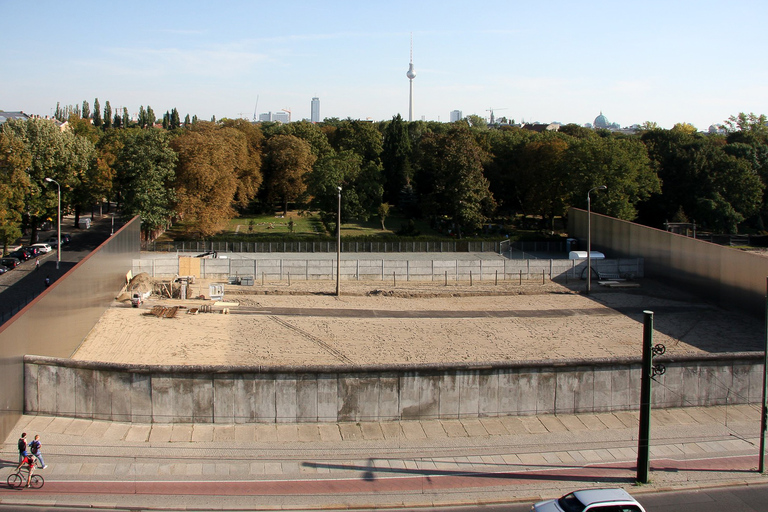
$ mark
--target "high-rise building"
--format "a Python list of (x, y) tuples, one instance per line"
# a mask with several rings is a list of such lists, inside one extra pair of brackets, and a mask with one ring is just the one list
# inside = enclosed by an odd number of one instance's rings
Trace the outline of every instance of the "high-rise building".
[(273, 112), (269, 111), (271, 112), (260, 114), (259, 117), (259, 122), (271, 122), (290, 123), (290, 117), (289, 113), (283, 111), (279, 112)]
[(313, 123), (320, 123), (320, 105), (318, 97), (313, 97), (311, 101), (311, 117), (310, 121)]
[(450, 122), (452, 123), (460, 120), (463, 119), (462, 111), (458, 110), (454, 110), (450, 112)]

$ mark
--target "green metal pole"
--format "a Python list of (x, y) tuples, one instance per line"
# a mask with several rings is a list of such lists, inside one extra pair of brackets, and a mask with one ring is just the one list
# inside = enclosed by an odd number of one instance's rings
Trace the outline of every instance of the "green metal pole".
[(637, 473), (637, 481), (641, 483), (649, 483), (650, 456), (650, 427), (652, 379), (653, 339), (653, 311), (644, 311), (643, 353), (642, 360), (641, 389), (638, 446)]
[(765, 455), (765, 437), (768, 420), (768, 411), (766, 407), (766, 395), (768, 383), (768, 277), (766, 280), (766, 293), (765, 316), (766, 320), (765, 333), (765, 345), (763, 377), (762, 404), (761, 424), (760, 433), (760, 442), (759, 465), (758, 470), (760, 473), (764, 473), (765, 467), (764, 461)]

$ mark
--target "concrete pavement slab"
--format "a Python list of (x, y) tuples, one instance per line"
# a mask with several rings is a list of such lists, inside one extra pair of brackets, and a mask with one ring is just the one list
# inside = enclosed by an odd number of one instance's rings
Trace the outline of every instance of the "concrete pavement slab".
[[(437, 425), (433, 422), (423, 422), (422, 426), (430, 439), (440, 437), (433, 434), (434, 431), (441, 431), (437, 427), (438, 424), (442, 429), (447, 437), (465, 437), (469, 436), (460, 420), (440, 420)], [(434, 429), (429, 428), (434, 426)]]
[(213, 441), (214, 430), (214, 426), (211, 424), (194, 424), (192, 434), (191, 441), (195, 443), (205, 443)]
[(596, 415), (590, 414), (579, 414), (577, 417), (586, 428), (587, 430), (594, 431), (600, 431), (605, 430), (608, 428)]
[(257, 424), (255, 429), (256, 435), (256, 441), (262, 443), (275, 443), (278, 441), (277, 426), (274, 424)]
[(130, 429), (131, 424), (125, 423), (112, 423), (102, 437), (103, 440), (107, 442), (118, 442), (123, 440), (127, 434)]
[(307, 424), (298, 424), (298, 438), (299, 442), (306, 443), (312, 443), (319, 442), (321, 439), (320, 433), (317, 424), (305, 423)]
[(149, 437), (149, 442), (152, 444), (156, 444), (169, 443), (171, 439), (171, 435), (173, 430), (173, 425), (154, 424), (151, 429)]
[(342, 440), (347, 441), (356, 441), (363, 440), (362, 431), (359, 425), (354, 423), (339, 423), (339, 430), (341, 434)]
[(81, 431), (74, 427), (71, 431), (68, 430), (70, 426), (74, 424), (74, 420), (70, 418), (57, 417), (50, 423), (46, 429), (46, 432), (50, 434), (61, 434), (65, 432), (69, 432), (73, 435), (79, 435), (75, 433), (79, 431), (84, 432), (87, 427), (88, 423), (87, 421), (83, 420), (79, 423), (84, 426)]
[(605, 425), (607, 429), (612, 430), (617, 430), (627, 428), (627, 426), (613, 413), (601, 413), (595, 415), (597, 419), (601, 421)]
[(379, 423), (365, 422), (360, 425), (362, 433), (363, 438), (366, 440), (378, 441), (384, 439), (384, 434)]
[(234, 425), (214, 425), (213, 441), (218, 442), (232, 443), (235, 439), (235, 430)]
[[(572, 432), (577, 431), (584, 431), (589, 430), (585, 424), (581, 420), (581, 416), (571, 415), (562, 415), (557, 418), (566, 426), (567, 430)], [(542, 419), (547, 417), (548, 416), (543, 416)]]
[(530, 432), (525, 428), (525, 424), (520, 417), (508, 416), (510, 417), (499, 417), (499, 420), (511, 436), (526, 434)]
[(482, 424), (488, 435), (495, 436), (502, 436), (509, 435), (509, 433), (502, 422), (496, 417), (486, 417), (479, 420)]
[(542, 422), (539, 417), (535, 416), (525, 416), (519, 418), (523, 425), (526, 431), (531, 434), (540, 434), (547, 433), (548, 431), (545, 426)]
[[(105, 434), (111, 426), (111, 422), (97, 421), (91, 421), (89, 425), (83, 434), (83, 436), (89, 439), (101, 439)], [(77, 422), (82, 420), (75, 420), (66, 433), (70, 433), (72, 428), (73, 430)]]
[(298, 426), (295, 424), (276, 424), (277, 438), (278, 442), (282, 443), (289, 442), (298, 442)]
[(170, 438), (170, 442), (175, 443), (183, 442), (186, 443), (190, 442), (192, 438), (193, 428), (193, 424), (176, 424), (172, 426)]
[(411, 440), (425, 439), (427, 438), (426, 434), (421, 425), (421, 422), (413, 421), (407, 421), (401, 423), (402, 429), (406, 439)]
[(126, 434), (125, 439), (128, 442), (140, 442), (142, 443), (148, 441), (152, 429), (150, 425), (142, 424), (133, 424), (130, 428)]
[(320, 437), (321, 441), (326, 442), (338, 442), (342, 440), (341, 434), (338, 425), (334, 423), (335, 424), (318, 424), (318, 430)]
[(472, 418), (464, 418), (460, 420), (468, 436), (473, 438), (482, 437), (488, 436), (489, 434), (485, 428), (483, 423), (480, 419)]
[(543, 416), (539, 418), (541, 422), (548, 432), (552, 433), (563, 432), (567, 431), (568, 429), (558, 417), (554, 416)]
[(380, 425), (385, 438), (385, 439), (390, 440), (400, 439), (404, 437), (401, 426), (400, 422), (382, 422)]
[(234, 424), (235, 434), (234, 441), (239, 444), (253, 444), (256, 440), (256, 425), (251, 423), (251, 424)]

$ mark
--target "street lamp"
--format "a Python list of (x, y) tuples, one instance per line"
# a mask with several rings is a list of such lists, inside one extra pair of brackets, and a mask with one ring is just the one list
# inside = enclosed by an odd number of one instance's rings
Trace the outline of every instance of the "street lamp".
[(56, 269), (58, 270), (60, 265), (61, 255), (61, 193), (60, 184), (55, 180), (51, 178), (46, 177), (45, 181), (50, 183), (54, 183), (57, 185), (58, 193), (57, 225), (57, 256)]
[(337, 224), (337, 258), (336, 281), (336, 296), (340, 296), (340, 265), (341, 243), (340, 229), (341, 225), (341, 197), (342, 187), (338, 187), (338, 201)]
[(597, 190), (605, 190), (608, 186), (602, 185), (590, 189), (587, 194), (588, 218), (587, 243), (587, 261), (588, 265), (587, 274), (587, 280), (586, 295), (589, 295), (591, 288), (591, 271), (592, 273), (591, 264), (591, 202), (590, 193)]

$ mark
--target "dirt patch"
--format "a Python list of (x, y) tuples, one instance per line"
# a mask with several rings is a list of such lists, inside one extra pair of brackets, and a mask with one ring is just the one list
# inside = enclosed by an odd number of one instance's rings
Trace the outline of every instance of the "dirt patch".
[[(711, 352), (760, 351), (763, 343), (762, 323), (750, 317), (725, 311), (678, 290), (644, 279), (639, 289), (610, 290), (593, 283), (593, 293), (585, 297), (581, 281), (569, 284), (524, 282), (453, 284), (404, 282), (395, 286), (363, 281), (341, 282), (342, 295), (335, 296), (335, 283), (327, 281), (305, 281), (274, 283), (251, 287), (225, 285), (225, 304), (217, 305), (209, 301), (150, 298), (141, 310), (117, 303), (105, 313), (73, 358), (127, 363), (289, 365), (324, 364), (328, 365), (508, 361), (577, 358), (629, 357), (641, 355), (643, 310), (655, 310), (655, 343), (665, 343), (669, 355)], [(177, 314), (175, 319), (141, 315), (154, 306), (183, 306), (199, 314)], [(208, 293), (210, 281), (200, 280), (191, 285), (193, 297)]]

